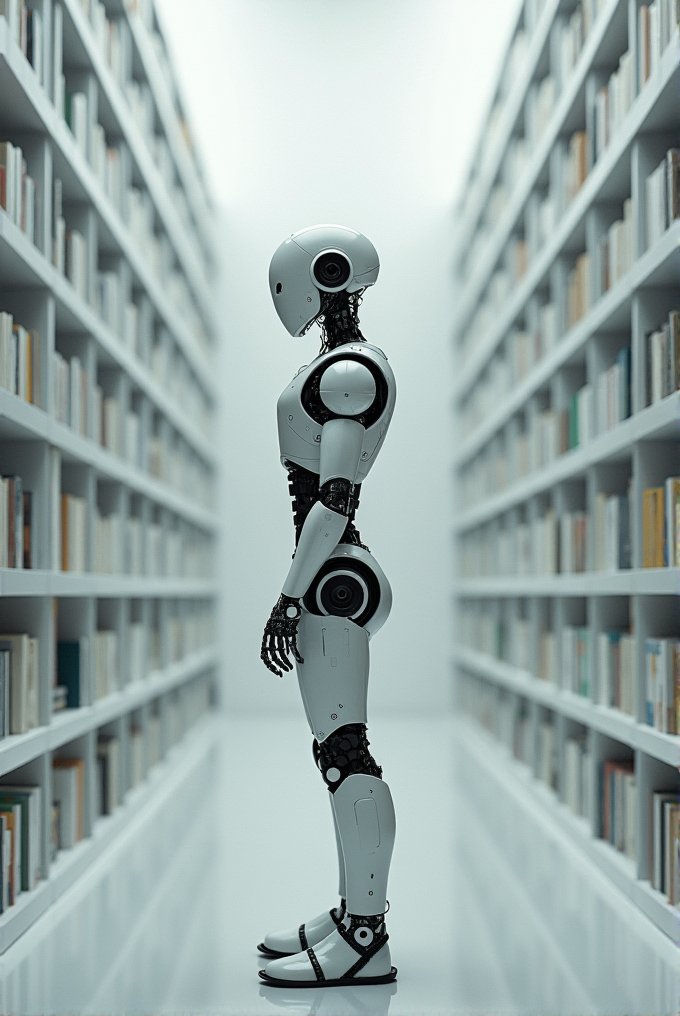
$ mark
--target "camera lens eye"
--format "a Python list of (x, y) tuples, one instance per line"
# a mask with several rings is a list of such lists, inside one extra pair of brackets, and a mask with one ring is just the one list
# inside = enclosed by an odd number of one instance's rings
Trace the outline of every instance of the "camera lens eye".
[(322, 286), (331, 289), (339, 288), (345, 285), (349, 281), (351, 273), (351, 266), (346, 257), (338, 252), (327, 252), (319, 256), (314, 264), (313, 272), (315, 280)]

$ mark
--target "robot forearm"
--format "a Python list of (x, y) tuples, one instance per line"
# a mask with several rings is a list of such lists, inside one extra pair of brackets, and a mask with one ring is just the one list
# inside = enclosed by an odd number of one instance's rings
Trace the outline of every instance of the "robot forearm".
[(282, 592), (287, 596), (297, 599), (304, 595), (319, 569), (328, 558), (339, 542), (347, 525), (347, 516), (325, 506), (321, 501), (317, 501), (311, 509), (304, 523), (293, 562), (283, 586)]

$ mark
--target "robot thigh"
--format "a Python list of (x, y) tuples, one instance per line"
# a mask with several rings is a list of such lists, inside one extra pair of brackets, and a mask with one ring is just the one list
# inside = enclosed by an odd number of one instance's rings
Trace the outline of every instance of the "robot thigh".
[(365, 724), (369, 667), (369, 639), (385, 622), (391, 607), (391, 589), (384, 574), (370, 553), (364, 548), (341, 543), (319, 570), (303, 599), (303, 610), (298, 629), (297, 644), (304, 663), (296, 665), (301, 693), (312, 735), (320, 742), (337, 729), (348, 724)]

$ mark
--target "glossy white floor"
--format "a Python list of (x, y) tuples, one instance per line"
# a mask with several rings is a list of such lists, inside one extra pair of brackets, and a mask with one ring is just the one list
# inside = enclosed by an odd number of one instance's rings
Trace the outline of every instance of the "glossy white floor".
[(677, 950), (568, 847), (540, 832), (529, 815), (516, 817), (535, 837), (535, 851), (521, 881), (510, 870), (511, 850), (487, 834), (468, 798), (476, 783), (462, 750), (455, 747), (455, 725), (449, 719), (375, 719), (371, 731), (374, 752), (389, 776), (398, 810), (398, 835), (390, 894), (393, 905), (389, 920), (393, 958), (400, 971), (396, 985), (372, 988), (283, 991), (259, 987), (255, 946), (268, 928), (296, 923), (335, 903), (334, 847), (325, 792), (310, 758), (309, 738), (302, 720), (261, 721), (242, 718), (225, 722), (220, 754), (198, 767), (184, 786), (171, 789), (153, 815), (138, 818), (124, 841), (98, 861), (85, 882), (53, 906), (47, 916), (0, 959), (2, 1014), (95, 1014), (208, 1013), (245, 1016), (283, 1011), (321, 1016), (480, 1013), (591, 1014), (676, 1013), (680, 1008), (680, 967)]

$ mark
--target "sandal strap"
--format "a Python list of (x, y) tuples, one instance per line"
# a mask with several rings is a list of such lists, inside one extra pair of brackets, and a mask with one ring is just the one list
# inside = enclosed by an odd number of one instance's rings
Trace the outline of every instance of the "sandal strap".
[[(330, 916), (336, 927), (340, 925), (345, 916), (346, 908), (345, 901), (342, 899), (340, 907), (331, 909), (329, 912)], [(340, 910), (340, 916), (336, 915), (336, 910)]]
[(309, 945), (306, 934), (305, 929), (305, 925), (304, 923), (300, 925), (298, 932), (301, 945), (301, 950), (304, 951), (308, 949)]
[[(313, 948), (307, 948), (307, 954), (314, 970), (318, 982), (325, 981), (325, 977)], [(294, 981), (290, 983), (294, 985)]]
[(377, 937), (366, 949), (353, 966), (348, 969), (343, 976), (346, 978), (352, 978), (362, 969), (367, 965), (370, 960), (383, 946), (390, 939), (386, 932), (381, 936)]

